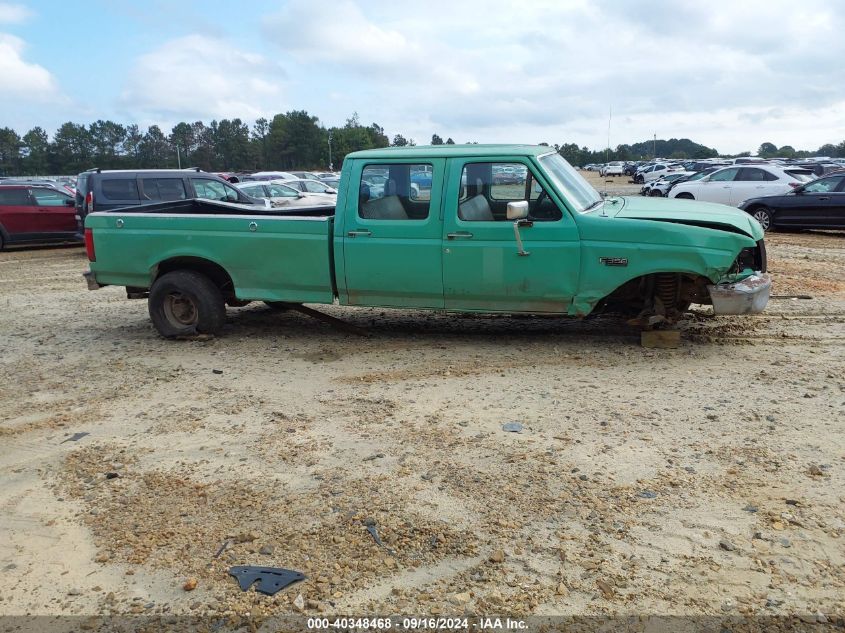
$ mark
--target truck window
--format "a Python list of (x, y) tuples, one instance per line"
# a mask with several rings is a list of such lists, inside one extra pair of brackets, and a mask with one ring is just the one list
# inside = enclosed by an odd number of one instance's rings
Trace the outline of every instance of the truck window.
[(142, 181), (142, 186), (145, 198), (151, 200), (161, 200), (165, 201), (186, 199), (187, 195), (182, 178), (144, 178)]
[(430, 164), (380, 164), (364, 166), (359, 184), (358, 218), (374, 220), (422, 220), (429, 217), (433, 168)]
[(111, 178), (103, 179), (101, 183), (102, 194), (106, 199), (113, 200), (140, 200), (136, 179), (132, 178)]
[(458, 214), (459, 219), (470, 222), (485, 221), (507, 221), (506, 211), (508, 202), (529, 201), (529, 217), (536, 221), (556, 221), (562, 218), (561, 211), (526, 166), (518, 163), (471, 163), (464, 166), (461, 178), (461, 186), (459, 195)]

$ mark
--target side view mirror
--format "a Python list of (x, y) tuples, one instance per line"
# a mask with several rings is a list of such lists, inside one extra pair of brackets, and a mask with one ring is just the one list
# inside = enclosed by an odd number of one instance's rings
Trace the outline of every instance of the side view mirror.
[(75, 207), (75, 200), (73, 199), (66, 199), (64, 205), (70, 207)]
[(331, 187), (327, 187), (326, 192), (326, 193), (333, 194), (337, 194), (337, 190), (335, 188)]
[(529, 211), (529, 203), (526, 201), (514, 201), (512, 202), (508, 202), (506, 211), (508, 220), (518, 220), (527, 218)]
[(297, 198), (301, 198), (300, 199), (305, 197), (305, 193), (304, 192), (300, 192), (297, 194)]
[(273, 207), (272, 206), (271, 201), (267, 198), (265, 198), (263, 199), (264, 207), (268, 209)]

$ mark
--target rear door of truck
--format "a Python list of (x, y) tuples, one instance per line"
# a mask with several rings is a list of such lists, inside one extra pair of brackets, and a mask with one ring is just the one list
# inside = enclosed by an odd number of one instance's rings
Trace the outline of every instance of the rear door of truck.
[[(444, 158), (417, 158), (413, 159), (357, 159), (352, 164), (345, 194), (344, 213), (336, 246), (341, 246), (343, 252), (334, 254), (344, 265), (338, 269), (343, 276), (343, 284), (338, 280), (341, 301), (350, 305), (439, 308), (444, 307), (442, 265), (442, 235), (441, 202), (445, 165)], [(431, 185), (423, 176), (426, 172), (432, 174)]]

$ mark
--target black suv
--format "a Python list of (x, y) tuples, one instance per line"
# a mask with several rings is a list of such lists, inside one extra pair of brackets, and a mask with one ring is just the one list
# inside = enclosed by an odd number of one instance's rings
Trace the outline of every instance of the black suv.
[(168, 201), (198, 198), (243, 204), (264, 206), (264, 201), (255, 199), (240, 191), (219, 176), (196, 169), (184, 170), (173, 169), (151, 170), (110, 170), (92, 169), (78, 175), (76, 190), (76, 211), (79, 220), (80, 233), (87, 213)]

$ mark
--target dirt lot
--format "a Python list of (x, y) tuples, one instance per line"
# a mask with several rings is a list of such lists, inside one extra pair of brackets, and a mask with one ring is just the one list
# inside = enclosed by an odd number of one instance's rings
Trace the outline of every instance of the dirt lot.
[[(804, 233), (771, 235), (769, 249), (776, 294), (811, 294), (812, 300), (775, 299), (761, 317), (714, 317), (703, 307), (684, 323), (684, 343), (676, 350), (645, 350), (622, 321), (460, 316), (332, 307), (331, 312), (372, 332), (370, 339), (341, 333), (298, 314), (276, 314), (258, 303), (230, 311), (225, 337), (203, 341), (166, 342), (154, 334), (143, 301), (127, 301), (118, 287), (88, 292), (79, 273), (87, 266), (80, 248), (36, 249), (0, 253), (0, 535), (0, 614), (219, 613), (305, 613), (700, 614), (843, 614), (845, 573), (845, 235)], [(271, 598), (239, 589), (226, 570), (233, 564), (273, 565), (303, 571), (309, 578)], [(524, 425), (521, 434), (502, 431), (508, 421)], [(373, 527), (384, 545), (378, 546), (366, 526)], [(191, 592), (182, 588), (190, 577), (198, 582)]]

